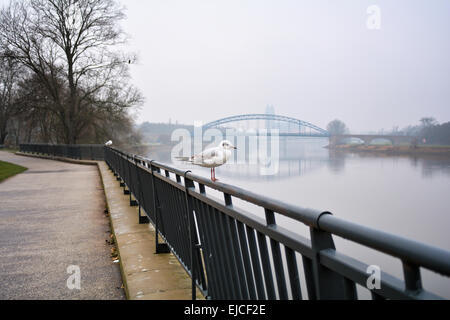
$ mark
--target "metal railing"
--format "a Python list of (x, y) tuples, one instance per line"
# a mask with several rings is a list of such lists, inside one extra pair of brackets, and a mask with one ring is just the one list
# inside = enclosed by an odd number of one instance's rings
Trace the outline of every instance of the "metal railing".
[[(207, 179), (163, 164), (106, 147), (105, 159), (112, 171), (135, 198), (169, 248), (177, 257), (193, 280), (193, 300), (196, 286), (210, 299), (300, 299), (304, 298), (315, 299), (358, 299), (356, 284), (366, 287), (368, 276), (367, 271), (369, 266), (337, 251), (334, 244), (333, 235), (341, 237), (400, 259), (402, 263), (404, 278), (400, 280), (382, 271), (380, 288), (371, 291), (372, 299), (440, 299), (442, 298), (422, 288), (421, 267), (446, 276), (450, 276), (450, 252), (414, 241), (342, 220), (329, 213), (293, 206), (255, 194), (237, 187), (219, 183), (214, 183)], [(292, 232), (276, 223), (279, 214), (307, 225), (310, 229), (310, 239)], [(263, 209), (265, 213), (265, 220), (233, 205), (234, 198), (249, 202)], [(301, 259), (306, 283), (306, 292), (301, 291), (299, 263)], [(208, 188), (221, 192), (223, 201), (206, 193)], [(156, 252), (165, 246), (156, 242)]]
[(100, 161), (104, 160), (104, 145), (61, 145), (39, 144), (20, 144), (20, 150), (21, 152), (38, 154), (75, 159), (80, 160), (95, 160)]
[[(450, 252), (418, 242), (342, 220), (330, 213), (289, 205), (234, 186), (213, 182), (208, 179), (150, 160), (115, 149), (104, 147), (104, 153), (106, 162), (124, 188), (124, 192), (130, 195), (130, 205), (139, 206), (139, 222), (143, 223), (142, 213), (151, 222), (165, 243), (159, 243), (158, 236), (154, 247), (157, 253), (172, 251), (192, 279), (192, 298), (195, 299), (196, 287), (209, 299), (235, 300), (296, 299), (358, 299), (357, 284), (366, 287), (368, 276), (368, 265), (337, 251), (332, 236), (337, 236), (397, 258), (402, 262), (403, 280), (381, 271), (380, 287), (371, 291), (372, 299), (443, 299), (422, 287), (421, 268), (427, 269), (447, 277), (450, 275)], [(276, 221), (281, 215), (295, 222), (299, 222), (309, 227), (310, 233), (309, 239), (280, 226)], [(243, 210), (233, 204), (234, 199), (243, 200), (259, 207), (265, 214), (265, 219)], [(305, 285), (300, 284), (300, 273), (304, 273)], [(222, 195), (223, 200), (213, 196), (211, 190)]]

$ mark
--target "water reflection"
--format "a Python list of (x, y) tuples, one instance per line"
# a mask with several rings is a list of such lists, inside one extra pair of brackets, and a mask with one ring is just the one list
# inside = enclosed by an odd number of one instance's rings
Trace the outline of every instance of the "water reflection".
[[(280, 138), (279, 153), (279, 169), (276, 174), (268, 176), (260, 175), (261, 164), (257, 163), (252, 164), (249, 160), (252, 156), (258, 157), (249, 153), (248, 146), (245, 151), (245, 162), (238, 160), (236, 153), (232, 161), (218, 170), (222, 177), (227, 177), (239, 180), (264, 181), (290, 179), (293, 177), (299, 177), (307, 175), (325, 167), (329, 169), (332, 174), (343, 174), (346, 168), (346, 162), (351, 161), (380, 161), (394, 165), (399, 162), (408, 162), (410, 167), (421, 172), (423, 178), (431, 178), (444, 175), (450, 176), (450, 159), (441, 156), (431, 155), (409, 156), (370, 153), (366, 152), (354, 153), (343, 151), (335, 151), (325, 148), (328, 144), (328, 139), (322, 138)], [(169, 146), (154, 147), (146, 156), (150, 159), (169, 164), (179, 167), (192, 169), (192, 166), (186, 164), (178, 161), (172, 161), (171, 154), (172, 148)], [(200, 172), (207, 172), (203, 168), (193, 167)]]

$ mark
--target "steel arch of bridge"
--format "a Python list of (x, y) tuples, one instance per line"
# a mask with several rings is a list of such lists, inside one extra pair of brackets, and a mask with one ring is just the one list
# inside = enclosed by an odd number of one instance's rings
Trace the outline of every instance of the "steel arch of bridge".
[(289, 117), (276, 115), (264, 114), (249, 114), (245, 115), (241, 115), (233, 116), (221, 119), (205, 124), (203, 127), (204, 130), (211, 128), (217, 127), (221, 125), (234, 122), (256, 120), (264, 120), (277, 121), (295, 124), (301, 126), (305, 127), (310, 128), (320, 133), (319, 134), (327, 137), (330, 136), (329, 132), (317, 126), (305, 121)]

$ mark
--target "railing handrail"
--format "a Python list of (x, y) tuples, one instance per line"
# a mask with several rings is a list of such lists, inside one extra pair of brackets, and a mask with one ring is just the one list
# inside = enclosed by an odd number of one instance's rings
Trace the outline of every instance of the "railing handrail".
[(24, 144), (19, 144), (19, 148), (21, 146), (44, 146), (63, 147), (104, 147), (104, 145), (102, 144), (61, 144), (55, 143), (57, 144), (51, 143), (42, 143), (32, 144), (22, 143)]

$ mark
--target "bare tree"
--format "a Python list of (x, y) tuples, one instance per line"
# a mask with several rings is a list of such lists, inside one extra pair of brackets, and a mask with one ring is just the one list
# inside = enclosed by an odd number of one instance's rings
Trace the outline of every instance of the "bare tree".
[(123, 10), (115, 0), (15, 0), (0, 13), (0, 40), (2, 44), (3, 55), (21, 63), (34, 73), (47, 91), (53, 102), (45, 108), (57, 116), (61, 124), (64, 142), (70, 144), (76, 144), (84, 130), (93, 124), (99, 115), (103, 116), (120, 112), (127, 108), (139, 106), (142, 101), (141, 93), (129, 84), (128, 64), (132, 61), (116, 49), (118, 45), (123, 44), (126, 39), (118, 24), (124, 17)]
[(329, 123), (327, 127), (327, 131), (333, 136), (334, 135), (340, 135), (348, 133), (349, 130), (348, 129), (344, 122), (343, 122), (340, 120), (333, 120), (333, 121)]
[(22, 141), (29, 143), (37, 141), (44, 143), (49, 143), (64, 142), (61, 138), (63, 135), (62, 126), (57, 116), (49, 110), (48, 106), (52, 105), (53, 101), (46, 90), (41, 84), (39, 78), (35, 75), (31, 75), (19, 83), (19, 89), (17, 93), (17, 109), (19, 114), (16, 119), (21, 125), (22, 130), (17, 133), (23, 137)]
[(3, 145), (8, 135), (8, 130), (12, 119), (17, 113), (17, 94), (18, 84), (21, 78), (21, 73), (20, 66), (14, 60), (3, 57), (0, 57), (0, 145)]
[(438, 125), (438, 123), (435, 118), (431, 117), (424, 117), (420, 120), (422, 127), (422, 128), (426, 128)]

